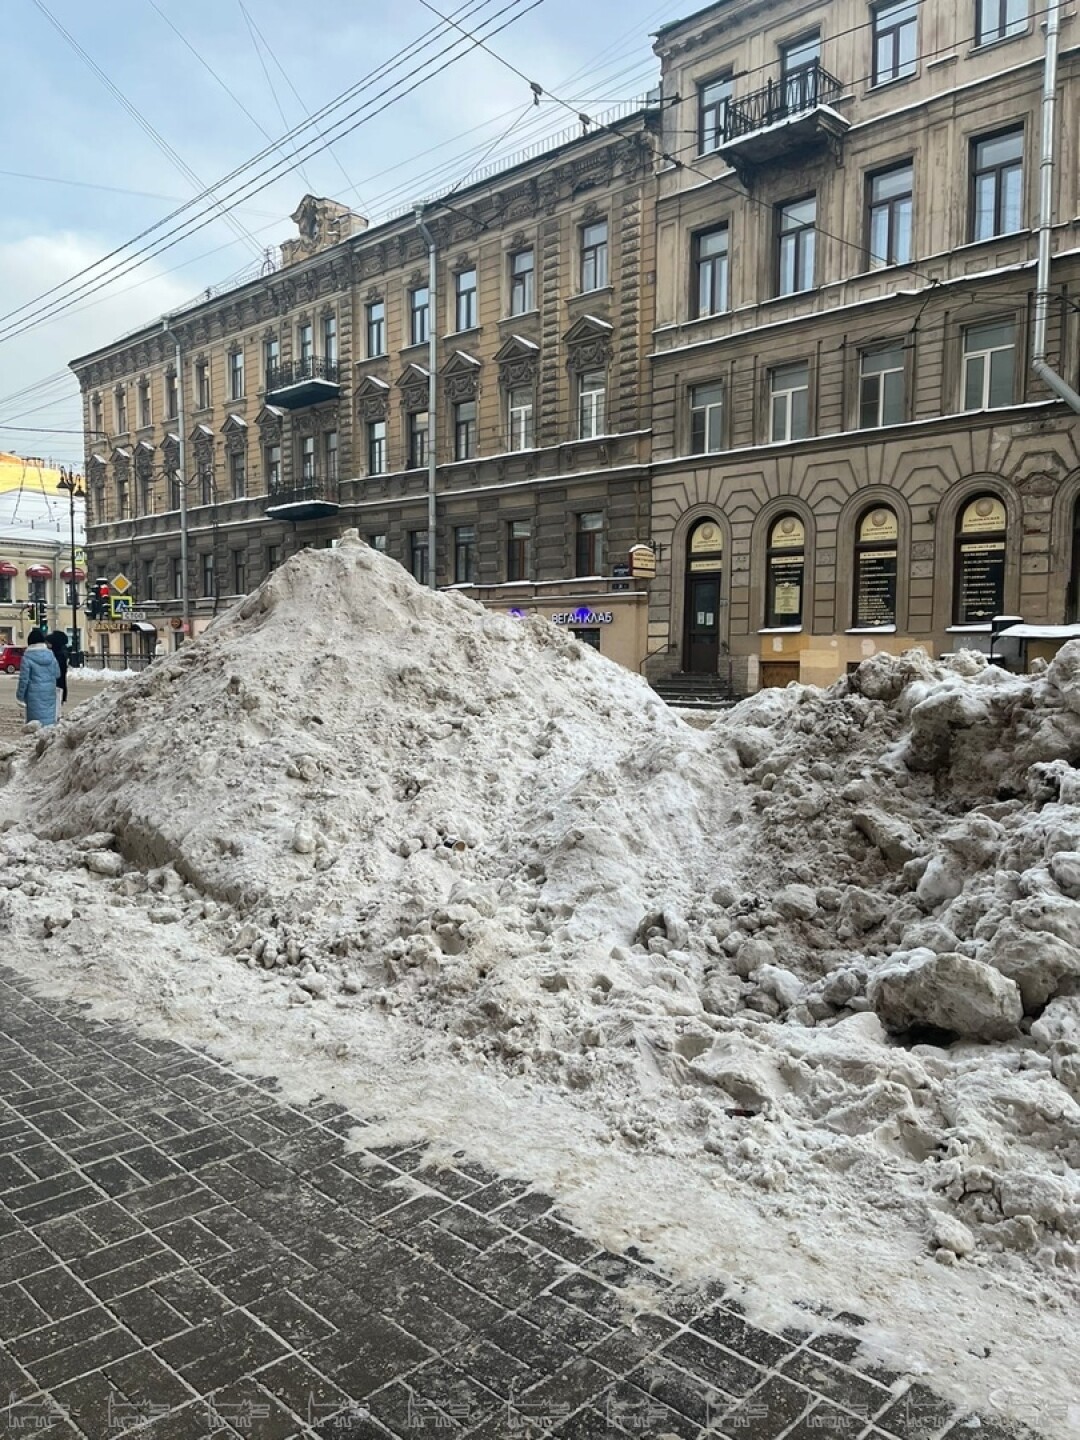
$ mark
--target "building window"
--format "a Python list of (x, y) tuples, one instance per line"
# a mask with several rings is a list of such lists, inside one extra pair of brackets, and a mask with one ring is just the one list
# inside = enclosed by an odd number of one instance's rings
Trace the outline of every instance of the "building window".
[(336, 365), (338, 356), (337, 331), (337, 316), (332, 314), (323, 317), (322, 324), (322, 335), (323, 357), (330, 365)]
[(279, 339), (276, 335), (267, 338), (264, 342), (263, 350), (264, 380), (268, 387), (273, 382), (274, 375), (280, 363), (280, 344)]
[(266, 566), (268, 574), (274, 571), (281, 564), (281, 553), (280, 546), (276, 545), (268, 545), (266, 548)]
[(129, 507), (129, 494), (128, 479), (126, 474), (118, 474), (115, 484), (117, 505), (117, 518), (121, 520), (130, 518)]
[(171, 558), (171, 582), (173, 599), (179, 600), (183, 598), (183, 580), (181, 560), (177, 557)]
[(529, 313), (535, 308), (534, 287), (534, 253), (531, 248), (514, 252), (510, 258), (510, 315), (518, 315)]
[(916, 69), (917, 7), (921, 0), (890, 0), (890, 2), (876, 6), (873, 10), (873, 38), (874, 50), (873, 81), (874, 85), (911, 76)]
[(205, 506), (215, 504), (214, 483), (214, 476), (212, 464), (205, 464), (199, 467), (198, 473), (200, 496), (200, 503)]
[(312, 483), (316, 477), (316, 444), (314, 435), (301, 437), (300, 448), (300, 477), (303, 483), (308, 484)]
[(908, 162), (868, 176), (868, 262), (871, 269), (910, 262), (912, 253), (913, 183), (913, 165)]
[(246, 595), (247, 591), (246, 564), (246, 552), (242, 550), (233, 550), (232, 555), (232, 571), (233, 583), (232, 594), (237, 595)]
[(455, 274), (455, 327), (458, 332), (473, 329), (478, 325), (477, 306), (477, 271), (473, 268)]
[(781, 100), (782, 112), (797, 112), (805, 110), (818, 103), (818, 77), (821, 54), (820, 32), (815, 31), (797, 40), (785, 44), (780, 47), (781, 77)]
[(475, 401), (465, 401), (454, 404), (454, 459), (458, 461), (469, 460), (477, 454), (477, 405)]
[(156, 601), (156, 576), (153, 562), (144, 562), (142, 577), (142, 598), (145, 603), (152, 603)]
[(605, 288), (608, 284), (608, 228), (606, 220), (584, 226), (581, 232), (581, 292), (587, 292)]
[(140, 491), (141, 513), (147, 516), (155, 514), (155, 485), (153, 469), (147, 469), (141, 472), (140, 481)]
[(903, 344), (897, 344), (886, 348), (863, 352), (860, 358), (860, 428), (875, 428), (903, 423), (906, 417), (905, 392), (905, 357)]
[(10, 604), (14, 601), (12, 577), (8, 576), (0, 576), (0, 604)]
[(787, 442), (805, 438), (809, 432), (809, 367), (807, 362), (799, 362), (775, 368), (770, 373), (771, 424), (769, 438), (774, 442)]
[(297, 332), (297, 352), (298, 358), (302, 365), (309, 365), (314, 355), (314, 331), (313, 326), (309, 321), (300, 325)]
[(606, 433), (606, 373), (601, 370), (584, 372), (578, 379), (578, 405), (579, 439), (593, 439)]
[(336, 481), (338, 477), (338, 433), (335, 429), (323, 433), (323, 453), (325, 478), (330, 481)]
[(148, 428), (152, 425), (151, 394), (149, 381), (144, 379), (139, 382), (138, 393), (139, 428)]
[(207, 598), (215, 597), (215, 573), (214, 556), (211, 551), (201, 556), (202, 597)]
[(896, 626), (898, 520), (896, 514), (889, 507), (877, 506), (865, 511), (859, 521), (855, 549), (854, 584), (852, 623), (858, 629)]
[(281, 479), (281, 445), (276, 443), (265, 446), (264, 455), (264, 466), (268, 493), (275, 491), (280, 487)]
[(508, 450), (517, 451), (532, 448), (534, 441), (534, 394), (532, 388), (518, 387), (508, 391)]
[(698, 87), (699, 136), (699, 152), (705, 155), (718, 149), (725, 137), (728, 107), (733, 94), (733, 82), (730, 76), (723, 76), (706, 82)]
[(366, 538), (367, 542), (373, 550), (381, 554), (387, 554), (387, 537), (385, 533), (370, 534)]
[(974, 141), (972, 147), (972, 240), (977, 241), (1015, 232), (1021, 228), (1023, 211), (1023, 128), (1014, 128), (999, 134)]
[(964, 409), (968, 411), (998, 408), (1015, 403), (1016, 341), (1015, 326), (1011, 320), (969, 327), (964, 333)]
[(696, 454), (719, 451), (723, 448), (723, 414), (724, 386), (719, 381), (690, 387), (690, 452)]
[(982, 45), (1024, 33), (1028, 23), (1028, 0), (976, 0), (976, 44)]
[(91, 425), (96, 438), (100, 438), (104, 433), (103, 428), (103, 416), (102, 401), (100, 395), (95, 395), (91, 402)]
[(366, 308), (366, 354), (369, 359), (386, 354), (386, 319), (385, 302), (375, 301), (368, 304)]
[(235, 499), (244, 499), (247, 493), (246, 470), (246, 454), (243, 450), (230, 453), (228, 459), (229, 478), (231, 498)]
[(165, 378), (165, 401), (166, 419), (176, 419), (178, 414), (178, 379), (175, 373), (169, 372)]
[(777, 208), (777, 237), (778, 253), (777, 294), (782, 296), (797, 293), (812, 288), (815, 280), (816, 196), (810, 196), (803, 199), (784, 203)]
[(176, 470), (169, 470), (167, 474), (168, 478), (168, 499), (169, 509), (174, 511), (180, 509), (181, 489), (179, 475)]
[(429, 557), (428, 534), (427, 530), (414, 530), (409, 533), (410, 561), (410, 570), (413, 577), (419, 584), (424, 585), (428, 584), (429, 564)]
[(376, 420), (367, 423), (367, 467), (369, 475), (376, 475), (385, 473), (387, 469), (387, 424), (385, 420)]
[(526, 519), (509, 522), (507, 529), (507, 578), (509, 582), (524, 581), (531, 579), (531, 543), (532, 529), (531, 522)]
[(126, 391), (119, 387), (114, 393), (114, 406), (116, 431), (121, 434), (127, 432), (127, 414)]
[(229, 398), (234, 401), (244, 398), (245, 393), (244, 372), (244, 356), (242, 351), (237, 350), (229, 353), (228, 361), (229, 379)]
[(693, 240), (693, 259), (695, 275), (695, 315), (700, 318), (727, 310), (729, 301), (729, 228), (725, 225), (696, 235)]
[(989, 625), (996, 615), (1003, 613), (1004, 601), (1007, 517), (1004, 505), (996, 496), (983, 495), (968, 503), (958, 517), (956, 544), (954, 604), (954, 623), (958, 625)]
[(803, 621), (805, 558), (805, 531), (802, 523), (795, 515), (784, 515), (770, 528), (766, 560), (767, 579), (766, 626), (770, 628), (801, 628)]
[(195, 408), (200, 410), (210, 408), (212, 403), (211, 381), (209, 363), (205, 361), (196, 362), (194, 374), (195, 386)]
[(603, 575), (604, 553), (603, 535), (604, 519), (602, 512), (588, 512), (577, 515), (575, 558), (575, 577), (598, 576)]
[(415, 345), (426, 343), (429, 338), (429, 291), (427, 287), (421, 287), (409, 292), (410, 312), (410, 344)]
[(476, 531), (474, 526), (457, 526), (454, 532), (454, 583), (459, 584), (474, 584), (476, 579)]
[(409, 468), (415, 469), (425, 466), (428, 461), (429, 431), (429, 412), (426, 410), (408, 413)]

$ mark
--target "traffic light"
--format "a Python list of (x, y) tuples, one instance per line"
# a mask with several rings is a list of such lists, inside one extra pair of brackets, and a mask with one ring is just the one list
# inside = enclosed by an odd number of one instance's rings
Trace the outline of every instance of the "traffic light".
[(47, 603), (42, 600), (37, 602), (36, 613), (36, 620), (37, 626), (43, 630), (48, 630), (48, 610)]
[(94, 583), (89, 593), (86, 611), (90, 619), (99, 619), (108, 618), (110, 609), (111, 585), (107, 579), (99, 578)]

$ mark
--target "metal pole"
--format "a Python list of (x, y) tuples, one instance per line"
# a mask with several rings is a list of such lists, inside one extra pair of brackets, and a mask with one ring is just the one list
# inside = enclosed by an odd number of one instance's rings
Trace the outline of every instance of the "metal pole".
[(436, 589), (436, 554), (437, 532), (436, 497), (437, 460), (437, 337), (436, 332), (437, 310), (437, 258), (435, 238), (423, 219), (423, 208), (418, 205), (415, 210), (418, 228), (428, 246), (429, 258), (429, 275), (428, 326), (429, 330), (428, 439), (427, 467), (428, 471), (428, 560), (427, 581), (429, 588)]
[(163, 329), (175, 343), (175, 355), (177, 394), (179, 508), (180, 516), (180, 564), (181, 612), (184, 635), (190, 635), (190, 619), (188, 577), (189, 550), (186, 481), (185, 389), (182, 370), (182, 352), (180, 338), (169, 328), (169, 317), (163, 319)]
[(70, 550), (71, 584), (72, 631), (73, 653), (76, 658), (79, 654), (79, 641), (77, 595), (75, 526), (75, 490), (74, 477), (72, 477), (72, 487), (69, 493), (70, 505)]

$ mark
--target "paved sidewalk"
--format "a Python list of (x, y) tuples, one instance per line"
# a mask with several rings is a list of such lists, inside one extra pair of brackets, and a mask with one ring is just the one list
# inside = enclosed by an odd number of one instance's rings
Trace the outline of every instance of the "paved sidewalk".
[(609, 1255), (564, 1222), (551, 1197), (459, 1157), (454, 1168), (433, 1167), (424, 1148), (346, 1150), (346, 1137), (369, 1122), (327, 1101), (300, 1110), (194, 1049), (140, 1037), (124, 1024), (90, 1021), (80, 1009), (32, 998), (30, 981), (0, 967), (0, 1324), (0, 1435), (107, 1438), (130, 1432), (160, 1440), (194, 1437), (417, 1437), (434, 1433), (481, 1437), (729, 1437), (733, 1440), (940, 1440), (997, 1440), (1014, 1433), (985, 1418), (980, 1429), (923, 1386), (859, 1363), (858, 1317), (806, 1314), (805, 1326), (775, 1334), (748, 1324), (719, 1287), (693, 1293), (669, 1285), (639, 1252)]

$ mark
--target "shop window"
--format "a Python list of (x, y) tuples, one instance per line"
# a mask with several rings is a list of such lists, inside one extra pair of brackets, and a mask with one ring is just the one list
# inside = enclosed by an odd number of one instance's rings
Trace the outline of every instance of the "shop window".
[(781, 517), (770, 527), (766, 560), (767, 577), (766, 626), (770, 628), (801, 628), (803, 621), (805, 566), (805, 527), (796, 515), (788, 514)]
[(965, 505), (958, 518), (955, 547), (954, 623), (959, 626), (987, 625), (1004, 610), (1004, 595), (1007, 517), (1004, 505), (997, 496), (983, 494)]
[(597, 627), (571, 627), (571, 632), (577, 640), (599, 652), (601, 648), (601, 630)]
[(859, 522), (855, 548), (854, 587), (852, 621), (854, 628), (865, 629), (896, 626), (898, 520), (895, 512), (885, 506), (876, 506), (864, 512)]

